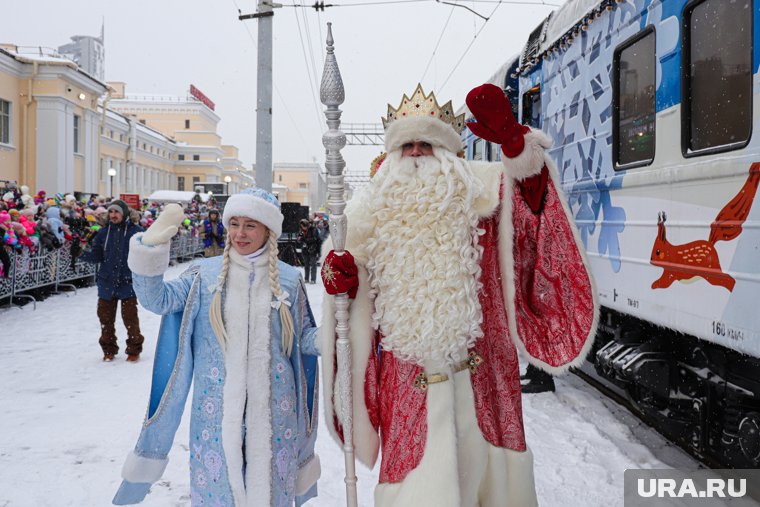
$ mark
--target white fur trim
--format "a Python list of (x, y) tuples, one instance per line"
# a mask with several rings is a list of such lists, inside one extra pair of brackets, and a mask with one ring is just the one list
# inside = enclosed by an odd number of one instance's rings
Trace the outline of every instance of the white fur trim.
[(242, 449), (243, 445), (241, 430), (246, 399), (246, 363), (250, 304), (249, 277), (250, 272), (231, 260), (224, 290), (223, 309), (223, 318), (227, 339), (225, 346), (225, 374), (223, 396), (222, 440), (230, 485), (236, 505), (245, 506), (246, 495), (244, 479), (242, 475), (243, 463)]
[(478, 424), (469, 370), (452, 374), (448, 371), (452, 380), (429, 386), (427, 397), (427, 426), (428, 430), (424, 454), (420, 464), (399, 483), (379, 483), (375, 490), (375, 507), (391, 507), (413, 505), (423, 507), (536, 507), (537, 503), (533, 472), (533, 458), (529, 449), (523, 452), (493, 446), (485, 440)]
[(513, 191), (514, 181), (509, 175), (505, 175), (502, 205), (502, 214), (499, 226), (499, 240), (500, 266), (502, 277), (502, 284), (508, 315), (509, 330), (513, 341), (520, 352), (527, 358), (528, 362), (552, 374), (558, 374), (565, 373), (570, 367), (578, 367), (582, 365), (593, 344), (599, 317), (599, 308), (598, 295), (583, 243), (575, 225), (565, 197), (559, 182), (556, 166), (550, 157), (545, 156), (544, 160), (566, 216), (572, 228), (574, 239), (590, 281), (594, 311), (594, 315), (591, 327), (585, 343), (577, 357), (570, 362), (558, 367), (553, 366), (531, 356), (527, 351), (517, 332), (515, 300), (515, 288), (513, 246), (514, 229), (512, 216), (513, 208)]
[(321, 464), (318, 454), (313, 454), (315, 455), (298, 469), (295, 485), (295, 495), (300, 496), (306, 493), (317, 481), (321, 475)]
[(525, 145), (523, 151), (516, 157), (510, 158), (502, 153), (502, 162), (508, 174), (514, 179), (521, 180), (540, 173), (545, 161), (544, 150), (552, 146), (552, 141), (545, 133), (540, 130), (535, 129), (524, 135), (524, 139)]
[(503, 166), (497, 162), (490, 162), (470, 161), (470, 166), (474, 175), (482, 182), (483, 190), (481, 194), (475, 198), (474, 205), (477, 213), (480, 218), (488, 217), (492, 215), (498, 206), (499, 202), (499, 193), (502, 174), (504, 170)]
[[(228, 339), (225, 352), (225, 366), (226, 374), (223, 396), (222, 438), (230, 483), (236, 505), (251, 507), (269, 506), (271, 502), (271, 461), (272, 457), (271, 396), (271, 360), (270, 307), (271, 293), (269, 286), (267, 258), (263, 257), (255, 264), (253, 285), (249, 283), (250, 270), (246, 260), (235, 257), (231, 251), (231, 258), (225, 291), (223, 314)], [(245, 450), (246, 476), (242, 477), (243, 462), (241, 428), (244, 421), (246, 426)], [(245, 491), (256, 491), (248, 496)]]
[[(252, 314), (248, 339), (248, 361), (246, 423), (246, 490), (253, 493), (248, 495), (246, 506), (251, 507), (271, 507), (272, 502), (272, 463), (274, 459), (272, 447), (272, 410), (271, 387), (272, 357), (271, 310), (272, 295), (269, 283), (268, 261), (255, 267), (255, 278), (251, 288)], [(266, 261), (269, 256), (262, 256), (262, 261)]]
[(153, 276), (162, 275), (168, 268), (170, 257), (170, 242), (153, 246), (144, 245), (142, 242), (143, 233), (137, 233), (130, 238), (130, 248), (128, 258), (128, 266), (133, 273), (144, 276)]
[(436, 118), (420, 117), (413, 117), (395, 120), (385, 129), (385, 148), (388, 153), (400, 148), (406, 142), (425, 141), (432, 145), (442, 147), (456, 154), (463, 149), (463, 142), (460, 136), (451, 126)]
[(160, 459), (156, 459), (139, 456), (133, 450), (127, 457), (122, 469), (122, 478), (133, 483), (154, 483), (160, 479), (168, 463), (168, 458)]
[[(355, 256), (358, 265), (359, 286), (356, 297), (351, 303), (349, 310), (349, 336), (352, 346), (353, 440), (357, 459), (370, 468), (374, 466), (378, 455), (380, 443), (378, 433), (371, 424), (367, 410), (364, 391), (364, 382), (368, 359), (371, 353), (374, 333), (371, 322), (372, 306), (368, 291), (368, 275), (363, 263)], [(335, 308), (333, 296), (325, 295), (323, 303), (323, 317), (320, 334), (322, 357), (325, 420), (330, 433), (340, 445), (341, 441), (333, 424), (333, 417), (336, 413), (339, 421), (343, 419), (337, 388), (334, 384), (333, 372), (335, 363)], [(330, 252), (332, 242), (328, 239), (325, 243), (324, 252)], [(337, 406), (333, 407), (333, 396)]]
[[(461, 501), (456, 417), (460, 409), (467, 410), (467, 405), (460, 405), (455, 393), (455, 382), (449, 381), (429, 385), (426, 396), (427, 430), (424, 453), (419, 465), (407, 475), (401, 483), (379, 483), (375, 490), (375, 506), (380, 507), (400, 506), (443, 507), (461, 507)], [(470, 405), (470, 410), (474, 411), (474, 405)], [(470, 372), (460, 372), (468, 376)], [(461, 472), (468, 473), (469, 469)], [(438, 369), (428, 371), (442, 371)]]
[(230, 197), (225, 205), (222, 218), (223, 225), (225, 229), (229, 228), (230, 218), (238, 216), (250, 218), (264, 224), (266, 227), (275, 232), (277, 237), (281, 236), (282, 230), (283, 215), (278, 207), (262, 199), (249, 194), (235, 194)]

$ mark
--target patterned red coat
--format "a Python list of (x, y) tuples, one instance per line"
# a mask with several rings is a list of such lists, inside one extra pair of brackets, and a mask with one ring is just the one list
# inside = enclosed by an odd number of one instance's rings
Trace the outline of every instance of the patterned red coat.
[[(517, 349), (521, 350), (529, 361), (550, 372), (558, 373), (582, 362), (591, 346), (596, 326), (598, 303), (584, 251), (558, 183), (553, 165), (547, 157), (546, 164), (550, 174), (541, 211), (535, 214), (527, 204), (518, 181), (510, 173), (509, 163), (472, 163), (473, 172), (483, 181), (486, 192), (476, 203), (484, 233), (479, 240), (483, 248), (480, 301), (483, 312), (483, 335), (471, 350), (483, 360), (470, 374), (478, 426), (485, 440), (496, 447), (522, 451), (526, 448), (523, 426)], [(383, 448), (380, 483), (399, 483), (420, 463), (425, 449), (427, 431), (426, 392), (415, 387), (415, 378), (424, 370), (421, 366), (400, 360), (378, 347), (383, 337), (371, 328), (372, 305), (368, 295), (366, 257), (362, 257), (361, 245), (368, 231), (363, 229), (368, 217), (362, 217), (362, 205), (358, 202), (347, 209), (349, 228), (346, 248), (354, 254), (359, 268), (360, 287), (356, 298), (351, 304), (349, 321), (352, 350), (354, 444), (357, 458), (371, 468), (375, 463), (380, 444)], [(341, 406), (336, 384), (334, 349), (334, 309), (332, 297), (327, 296), (324, 305), (322, 354), (323, 360), (326, 414), (334, 436), (342, 441)]]

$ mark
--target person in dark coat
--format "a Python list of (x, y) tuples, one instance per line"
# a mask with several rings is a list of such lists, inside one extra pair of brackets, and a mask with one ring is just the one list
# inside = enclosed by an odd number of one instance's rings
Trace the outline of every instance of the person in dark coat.
[(101, 325), (101, 334), (99, 342), (103, 351), (103, 361), (111, 362), (119, 349), (115, 332), (115, 322), (118, 301), (121, 301), (121, 315), (128, 334), (126, 345), (127, 361), (134, 362), (139, 359), (144, 339), (140, 331), (136, 296), (132, 284), (132, 274), (127, 264), (130, 237), (144, 230), (129, 219), (129, 208), (122, 200), (113, 200), (107, 208), (109, 223), (99, 231), (93, 241), (91, 250), (82, 257), (85, 261), (100, 264), (97, 278), (98, 294), (98, 303), (97, 312)]
[(304, 266), (306, 283), (312, 284), (316, 284), (316, 272), (317, 260), (320, 254), (322, 241), (314, 225), (307, 219), (300, 220), (300, 231), (298, 237), (298, 241), (302, 246), (304, 262)]
[(214, 209), (209, 210), (207, 218), (203, 221), (204, 233), (204, 253), (205, 257), (213, 257), (222, 254), (225, 246), (224, 239), (224, 227), (218, 211)]

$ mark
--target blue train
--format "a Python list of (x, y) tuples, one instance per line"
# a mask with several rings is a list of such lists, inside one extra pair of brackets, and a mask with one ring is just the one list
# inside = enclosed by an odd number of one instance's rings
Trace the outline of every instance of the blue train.
[[(588, 254), (603, 307), (598, 337), (586, 370), (629, 399), (639, 415), (696, 456), (709, 463), (738, 468), (760, 467), (760, 203), (756, 197), (760, 175), (760, 135), (753, 132), (760, 116), (760, 0), (569, 0), (533, 30), (520, 54), (507, 60), (490, 80), (504, 89), (520, 122), (543, 130), (555, 141), (551, 153)], [(468, 159), (495, 160), (501, 155), (498, 147), (466, 133)]]

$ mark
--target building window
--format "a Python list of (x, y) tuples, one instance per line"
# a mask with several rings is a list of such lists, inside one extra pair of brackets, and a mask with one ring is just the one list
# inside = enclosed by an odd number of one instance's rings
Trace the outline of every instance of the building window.
[(302, 189), (307, 189), (307, 184), (302, 182), (300, 183), (299, 184), (299, 188)]
[(74, 153), (80, 153), (80, 135), (81, 117), (77, 115), (73, 115), (73, 149)]
[(192, 190), (195, 191), (200, 181), (200, 177), (195, 176), (193, 177), (192, 178), (192, 182), (193, 186)]
[(177, 190), (182, 191), (186, 190), (185, 189), (185, 177), (183, 176), (178, 176), (177, 179)]
[(283, 178), (282, 179), (282, 175), (279, 175), (278, 177), (278, 181), (281, 182), (282, 182)]
[(185, 119), (185, 129), (190, 129), (190, 121), (189, 119)]
[(616, 169), (624, 169), (651, 163), (655, 154), (656, 107), (655, 101), (656, 79), (656, 62), (655, 58), (656, 36), (654, 30), (650, 28), (638, 34), (624, 43), (615, 51), (614, 60), (613, 124), (613, 155)]
[(184, 161), (185, 159), (185, 155), (183, 154), (178, 154), (178, 160), (180, 161)]
[(11, 102), (0, 99), (0, 143), (5, 144), (10, 144), (11, 142), (10, 129), (11, 125), (10, 121), (11, 115)]
[(107, 175), (106, 168), (106, 162), (105, 160), (101, 158), (100, 161), (100, 168), (99, 173), (101, 183), (106, 181), (106, 173)]
[(145, 151), (147, 150), (146, 143), (143, 142), (142, 145), (142, 150)]
[(200, 156), (198, 155), (193, 155), (193, 159), (194, 161), (198, 161), (200, 160)]
[(752, 94), (753, 2), (749, 0), (737, 0), (730, 2), (723, 0), (707, 0), (695, 4), (684, 12), (683, 23), (684, 45), (682, 70), (685, 93), (682, 111), (682, 148), (685, 155), (706, 150), (710, 152), (731, 150), (743, 147), (750, 138), (752, 123)]
[(119, 134), (119, 140), (120, 142), (124, 142), (124, 134)]
[(523, 94), (522, 101), (522, 118), (521, 123), (537, 129), (541, 129), (541, 93), (540, 86), (536, 85), (525, 93)]

